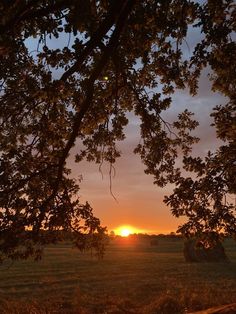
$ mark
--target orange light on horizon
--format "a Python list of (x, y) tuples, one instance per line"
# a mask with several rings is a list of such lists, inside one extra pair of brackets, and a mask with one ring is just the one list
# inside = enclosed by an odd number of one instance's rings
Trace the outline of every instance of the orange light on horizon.
[(119, 227), (114, 230), (115, 234), (118, 235), (122, 236), (123, 237), (128, 237), (130, 234), (139, 233), (142, 231), (140, 230), (139, 230), (131, 226), (127, 225), (123, 225)]

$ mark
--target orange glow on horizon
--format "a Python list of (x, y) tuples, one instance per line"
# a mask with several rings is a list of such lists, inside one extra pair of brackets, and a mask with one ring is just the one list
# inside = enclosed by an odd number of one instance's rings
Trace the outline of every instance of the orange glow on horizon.
[(137, 233), (141, 233), (142, 231), (143, 230), (139, 230), (129, 225), (123, 225), (119, 227), (114, 230), (115, 234), (118, 235), (122, 236), (123, 237), (127, 237), (131, 234)]

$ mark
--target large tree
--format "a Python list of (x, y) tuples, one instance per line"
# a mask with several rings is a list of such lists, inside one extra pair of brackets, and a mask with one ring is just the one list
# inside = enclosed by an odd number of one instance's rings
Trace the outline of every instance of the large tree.
[[(0, 4), (0, 73), (1, 91), (0, 98), (0, 244), (1, 258), (25, 258), (31, 255), (40, 257), (42, 245), (60, 240), (65, 232), (74, 236), (75, 243), (81, 248), (91, 246), (102, 250), (104, 229), (98, 219), (94, 217), (90, 206), (81, 204), (78, 197), (79, 187), (66, 162), (73, 146), (78, 143), (75, 159), (78, 163), (84, 159), (101, 163), (105, 160), (112, 167), (120, 153), (116, 147), (116, 142), (125, 138), (123, 130), (128, 121), (127, 112), (133, 111), (140, 119), (142, 143), (135, 149), (146, 166), (146, 172), (154, 176), (156, 185), (163, 186), (169, 183), (175, 183), (177, 187), (173, 195), (165, 200), (171, 207), (174, 215), (187, 215), (189, 221), (180, 229), (184, 234), (222, 230), (230, 234), (235, 234), (235, 208), (223, 197), (235, 192), (235, 101), (235, 65), (236, 45), (234, 40), (236, 8), (233, 0), (210, 0), (205, 2), (184, 0), (102, 0), (3, 0)], [(216, 153), (208, 155), (205, 161), (190, 156), (191, 146), (198, 140), (189, 133), (198, 125), (187, 110), (179, 115), (179, 120), (172, 125), (163, 119), (162, 114), (171, 104), (171, 94), (177, 89), (189, 88), (191, 95), (197, 94), (198, 82), (202, 68), (207, 68), (211, 74), (212, 88), (227, 97), (228, 105), (216, 107), (214, 114), (218, 136), (226, 142)], [(191, 51), (191, 57), (184, 53), (189, 34), (195, 29), (201, 33), (200, 40)], [(195, 172), (200, 180), (183, 177), (175, 162), (182, 149), (184, 156), (183, 164), (186, 170)]]

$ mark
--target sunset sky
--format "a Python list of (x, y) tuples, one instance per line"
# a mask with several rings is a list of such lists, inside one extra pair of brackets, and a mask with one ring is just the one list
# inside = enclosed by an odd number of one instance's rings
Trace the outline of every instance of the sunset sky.
[[(130, 122), (126, 131), (126, 140), (118, 146), (122, 151), (122, 156), (115, 165), (116, 174), (112, 181), (112, 191), (117, 200), (117, 203), (110, 193), (109, 182), (109, 170), (108, 165), (103, 165), (103, 179), (99, 169), (99, 165), (84, 162), (80, 164), (72, 165), (73, 175), (77, 176), (82, 174), (83, 180), (81, 183), (81, 200), (84, 201), (88, 200), (94, 210), (95, 215), (100, 218), (103, 225), (107, 226), (109, 231), (117, 229), (118, 226), (125, 225), (129, 225), (137, 229), (137, 232), (158, 233), (168, 233), (172, 231), (176, 231), (177, 226), (183, 221), (172, 216), (168, 207), (162, 202), (163, 196), (170, 193), (173, 187), (169, 186), (162, 189), (154, 185), (152, 177), (144, 174), (144, 167), (138, 155), (133, 155), (133, 150), (138, 143), (140, 138), (139, 134), (138, 121), (134, 116), (130, 115)], [(179, 91), (175, 94), (172, 108), (165, 114), (165, 118), (169, 121), (173, 121), (177, 114), (187, 108), (195, 113), (197, 118), (200, 122), (200, 126), (198, 127), (197, 134), (201, 138), (201, 142), (195, 146), (195, 153), (199, 155), (203, 155), (209, 150), (214, 150), (217, 146), (217, 142), (214, 128), (210, 127), (213, 119), (209, 117), (212, 107), (225, 101), (219, 94), (214, 94), (210, 92), (210, 83), (206, 75), (203, 75), (200, 82), (200, 87), (198, 95), (193, 98), (189, 96), (187, 91)], [(75, 150), (79, 149), (78, 145)]]
[[(117, 201), (112, 196), (110, 192), (109, 171), (109, 166), (104, 164), (102, 168), (103, 178), (99, 170), (99, 165), (85, 162), (78, 164), (74, 164), (73, 158), (69, 157), (68, 163), (72, 170), (72, 176), (75, 177), (82, 175), (83, 179), (80, 185), (80, 196), (82, 202), (88, 201), (94, 210), (94, 214), (101, 220), (102, 225), (107, 226), (109, 231), (117, 229), (120, 225), (128, 225), (132, 226), (140, 232), (155, 233), (168, 233), (176, 230), (183, 219), (178, 219), (172, 216), (169, 209), (162, 202), (164, 195), (170, 194), (173, 187), (169, 186), (162, 189), (154, 185), (152, 177), (144, 174), (144, 167), (138, 155), (134, 155), (133, 151), (140, 139), (138, 126), (139, 120), (129, 113), (129, 124), (126, 129), (126, 140), (118, 145), (122, 152), (122, 157), (118, 159), (115, 165), (116, 175), (112, 179), (112, 191)], [(213, 121), (209, 116), (213, 107), (226, 101), (217, 93), (210, 92), (211, 85), (205, 71), (200, 79), (198, 96), (193, 97), (189, 96), (188, 90), (178, 91), (173, 95), (173, 102), (172, 107), (162, 116), (169, 122), (174, 121), (179, 113), (187, 108), (194, 113), (196, 118), (200, 123), (196, 133), (201, 139), (200, 143), (196, 146), (195, 153), (198, 155), (204, 155), (209, 150), (214, 150), (217, 146), (215, 131), (210, 125)], [(187, 45), (183, 47), (183, 55), (188, 58), (191, 54), (197, 42), (201, 41), (201, 35), (198, 30), (190, 28), (187, 39)], [(63, 34), (59, 41), (54, 39), (50, 41), (51, 48), (56, 48), (64, 45), (68, 40)], [(38, 42), (34, 39), (28, 42), (29, 47), (33, 52)], [(81, 148), (77, 145), (73, 150), (71, 156)], [(60, 76), (60, 71), (55, 73), (55, 77)]]

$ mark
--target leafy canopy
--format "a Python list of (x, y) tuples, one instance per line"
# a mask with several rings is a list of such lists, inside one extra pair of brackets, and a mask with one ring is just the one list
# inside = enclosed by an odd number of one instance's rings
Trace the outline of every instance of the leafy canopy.
[[(116, 141), (125, 139), (124, 128), (128, 122), (127, 112), (133, 111), (140, 119), (142, 143), (134, 150), (139, 153), (148, 173), (154, 176), (154, 183), (162, 187), (171, 182), (176, 184), (175, 193), (165, 199), (175, 216), (186, 215), (189, 220), (179, 229), (185, 234), (223, 230), (229, 234), (235, 234), (235, 207), (224, 199), (228, 193), (235, 193), (235, 140), (236, 136), (235, 115), (235, 65), (236, 45), (233, 39), (236, 26), (235, 17), (236, 13), (234, 0), (210, 0), (205, 2), (185, 0), (149, 0), (145, 1), (123, 0), (84, 1), (80, 0), (2, 0), (0, 6), (0, 82), (1, 86), (0, 101), (0, 244), (1, 258), (26, 258), (31, 255), (40, 258), (42, 246), (60, 240), (69, 233), (79, 248), (94, 247), (101, 253), (103, 247), (105, 230), (93, 215), (91, 207), (80, 203), (78, 196), (79, 187), (77, 181), (73, 179), (66, 161), (75, 143), (80, 143), (75, 159), (78, 163), (84, 159), (98, 163), (107, 162), (112, 166), (120, 153), (116, 147)], [(197, 94), (199, 76), (204, 67), (211, 72), (212, 89), (220, 92), (228, 98), (228, 105), (218, 106), (213, 113), (218, 137), (225, 142), (215, 153), (209, 153), (205, 160), (191, 157), (191, 146), (198, 140), (189, 133), (198, 125), (188, 110), (179, 115), (179, 120), (172, 125), (162, 118), (162, 114), (171, 104), (171, 94), (177, 89), (189, 88), (191, 95)], [(201, 38), (192, 51), (186, 54), (187, 37), (195, 28), (201, 33)], [(196, 180), (190, 177), (183, 177), (175, 162), (181, 149), (184, 155), (183, 164), (185, 169), (195, 173)], [(31, 51), (31, 45), (37, 41), (37, 50)]]

